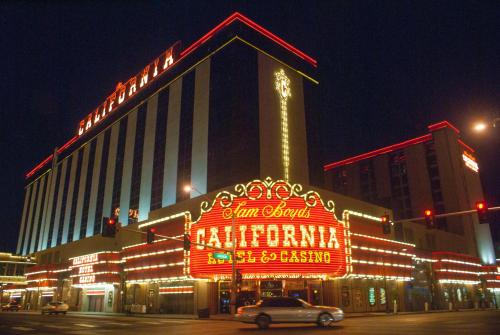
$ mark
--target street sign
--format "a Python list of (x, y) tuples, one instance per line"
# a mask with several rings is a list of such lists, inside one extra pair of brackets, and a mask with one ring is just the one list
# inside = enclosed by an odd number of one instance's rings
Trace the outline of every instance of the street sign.
[(230, 259), (230, 255), (226, 253), (214, 253), (213, 257), (216, 259), (223, 260), (228, 260)]

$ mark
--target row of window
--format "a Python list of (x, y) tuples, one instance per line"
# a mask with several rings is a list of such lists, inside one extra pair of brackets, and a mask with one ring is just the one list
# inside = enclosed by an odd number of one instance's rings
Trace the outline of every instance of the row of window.
[[(354, 176), (354, 179), (359, 178), (360, 195), (363, 200), (385, 206), (391, 207), (394, 211), (395, 219), (400, 219), (411, 218), (415, 216), (413, 212), (409, 186), (406, 156), (404, 150), (388, 153), (388, 164), (389, 178), (391, 190), (391, 200), (382, 198), (377, 192), (374, 160), (370, 160), (362, 161), (359, 165), (359, 176)], [(425, 144), (425, 156), (433, 202), (433, 208), (437, 214), (445, 212), (439, 171), (434, 144), (432, 141)], [(346, 168), (341, 168), (332, 171), (332, 184), (333, 190), (348, 195), (352, 194), (349, 176)], [(446, 219), (437, 219), (438, 228), (446, 230), (447, 226)]]
[[(129, 114), (94, 138), (85, 146), (60, 161), (51, 173), (46, 174), (26, 188), (25, 206), (18, 247), (18, 253), (26, 254), (100, 233), (103, 217), (115, 213), (121, 203), (128, 203), (130, 209), (139, 210), (140, 203), (150, 203), (149, 208), (141, 209), (147, 212), (165, 206), (165, 186), (167, 173), (177, 175), (173, 202), (189, 199), (189, 194), (184, 193), (184, 186), (191, 183), (193, 144), (194, 102), (196, 89), (209, 90), (209, 124), (198, 124), (198, 127), (207, 127), (207, 141), (200, 146), (206, 145), (207, 164), (204, 189), (211, 191), (230, 184), (259, 177), (259, 157), (258, 90), (248, 85), (257, 85), (257, 51), (243, 53), (235, 45), (214, 56), (211, 61), (210, 82), (221, 83), (225, 77), (233, 85), (221, 87), (212, 84), (208, 87), (196, 87), (196, 71), (191, 71), (181, 78), (181, 90), (173, 90), (171, 86), (159, 91), (156, 111), (147, 107), (151, 100), (144, 102), (136, 108), (137, 120), (133, 120)], [(179, 115), (178, 134), (167, 134), (171, 95), (179, 91), (181, 95), (171, 101), (180, 101), (180, 110), (173, 108)], [(148, 194), (142, 194), (144, 150), (153, 150), (153, 160), (144, 163), (151, 169), (151, 188), (144, 188)], [(148, 113), (156, 113), (156, 123), (153, 130), (147, 128)], [(178, 147), (173, 149), (167, 145), (167, 136), (178, 137)], [(166, 171), (168, 158), (170, 164), (177, 160), (177, 172)], [(145, 136), (153, 136), (154, 148), (146, 147)], [(247, 65), (244, 69), (235, 65), (224, 68), (223, 64), (240, 64), (243, 62)], [(35, 215), (36, 206), (41, 207), (39, 215)], [(127, 223), (134, 222), (137, 218), (132, 216)], [(143, 201), (147, 196), (151, 202)]]

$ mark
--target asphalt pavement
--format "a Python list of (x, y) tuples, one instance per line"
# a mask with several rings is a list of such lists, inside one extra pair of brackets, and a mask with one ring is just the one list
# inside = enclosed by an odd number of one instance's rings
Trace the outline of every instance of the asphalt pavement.
[(500, 329), (500, 311), (490, 310), (486, 311), (470, 311), (418, 314), (413, 314), (349, 318), (328, 328), (320, 328), (314, 325), (300, 324), (273, 325), (267, 330), (258, 330), (255, 325), (238, 323), (234, 321), (149, 318), (129, 316), (106, 316), (73, 314), (63, 315), (41, 315), (33, 313), (0, 312), (0, 335), (21, 334), (32, 334), (43, 335), (50, 334), (97, 335), (101, 334), (138, 335), (145, 334), (149, 335), (162, 334), (188, 335), (263, 334), (283, 335), (332, 334), (385, 334), (389, 335), (398, 334), (410, 335), (419, 334), (466, 334), (470, 335), (493, 334), (498, 334)]

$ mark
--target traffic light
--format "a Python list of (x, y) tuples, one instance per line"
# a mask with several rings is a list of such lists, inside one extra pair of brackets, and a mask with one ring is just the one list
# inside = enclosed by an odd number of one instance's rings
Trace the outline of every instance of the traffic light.
[(190, 235), (188, 234), (184, 234), (183, 247), (184, 250), (186, 251), (190, 251), (191, 242), (190, 239)]
[(429, 209), (428, 209), (424, 211), (424, 213), (425, 221), (427, 229), (433, 229), (435, 228), (434, 215), (433, 211)]
[(390, 220), (389, 215), (385, 215), (381, 217), (382, 226), (383, 232), (383, 234), (390, 234), (391, 232), (391, 224)]
[(155, 227), (149, 227), (147, 231), (147, 237), (146, 235), (147, 244), (153, 244), (154, 242), (155, 237), (156, 229)]
[(479, 221), (480, 224), (484, 224), (488, 223), (488, 207), (485, 201), (479, 201), (477, 202), (476, 203), (476, 210)]
[(104, 237), (109, 237), (114, 238), (116, 234), (117, 222), (116, 218), (114, 217), (103, 217), (102, 222), (102, 234), (100, 234)]
[(236, 284), (239, 285), (242, 283), (243, 279), (242, 274), (240, 269), (236, 269)]

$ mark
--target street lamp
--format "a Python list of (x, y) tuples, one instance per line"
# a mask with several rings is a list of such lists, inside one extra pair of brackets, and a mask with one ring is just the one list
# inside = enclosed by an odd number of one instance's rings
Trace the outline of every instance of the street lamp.
[(500, 120), (500, 117), (497, 117), (492, 120), (487, 122), (481, 121), (475, 123), (472, 128), (474, 131), (479, 133), (484, 131), (488, 128), (495, 128), (497, 124)]
[(474, 131), (478, 132), (482, 132), (489, 126), (486, 123), (482, 122), (477, 122), (479, 123), (474, 124), (473, 129)]

